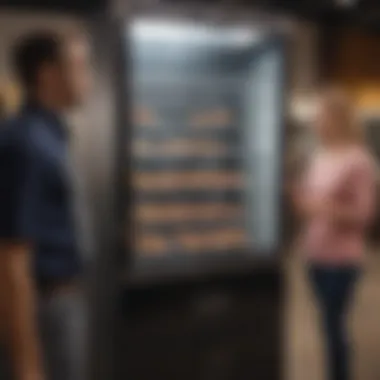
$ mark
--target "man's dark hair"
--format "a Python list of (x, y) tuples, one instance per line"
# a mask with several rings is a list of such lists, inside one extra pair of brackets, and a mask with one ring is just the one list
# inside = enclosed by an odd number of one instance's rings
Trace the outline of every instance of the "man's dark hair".
[(13, 51), (13, 64), (15, 71), (18, 76), (21, 83), (27, 90), (31, 90), (35, 86), (39, 69), (46, 63), (58, 62), (61, 57), (63, 40), (60, 35), (53, 32), (44, 31), (31, 34), (21, 39), (19, 43), (15, 47)]

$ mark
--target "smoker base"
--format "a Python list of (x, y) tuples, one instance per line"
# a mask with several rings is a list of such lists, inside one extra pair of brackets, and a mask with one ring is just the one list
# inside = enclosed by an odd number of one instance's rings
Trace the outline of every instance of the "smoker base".
[(281, 378), (283, 299), (283, 277), (280, 268), (273, 268), (246, 275), (202, 281), (141, 287), (125, 290), (124, 328), (119, 337), (120, 355), (118, 362), (120, 379), (129, 378), (143, 380), (242, 380), (255, 379), (276, 380)]

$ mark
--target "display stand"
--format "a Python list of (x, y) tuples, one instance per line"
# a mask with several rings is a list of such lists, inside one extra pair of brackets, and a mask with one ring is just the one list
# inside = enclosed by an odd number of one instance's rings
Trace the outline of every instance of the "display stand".
[[(218, 91), (202, 100), (210, 86), (206, 86), (218, 73), (215, 65), (210, 71), (203, 66), (205, 76), (201, 79), (201, 69), (195, 73), (197, 64), (189, 56), (189, 70), (195, 74), (192, 78), (184, 67), (173, 63), (165, 86), (153, 88), (149, 75), (156, 81), (165, 80), (164, 72), (157, 73), (160, 67), (169, 68), (160, 61), (168, 46), (156, 58), (153, 68), (133, 55), (133, 48), (128, 53), (133, 86), (126, 89), (129, 110), (133, 109), (128, 124), (133, 129), (128, 134), (130, 146), (122, 149), (129, 160), (125, 160), (134, 202), (127, 219), (133, 231), (138, 228), (125, 251), (130, 255), (128, 269), (125, 274), (124, 313), (124, 327), (120, 331), (120, 343), (122, 378), (185, 380), (203, 379), (211, 380), (256, 378), (274, 380), (282, 377), (282, 354), (284, 282), (282, 268), (281, 237), (272, 245), (272, 230), (265, 228), (265, 220), (273, 220), (269, 210), (275, 206), (282, 214), (282, 166), (275, 163), (282, 162), (285, 128), (274, 120), (278, 110), (269, 115), (262, 112), (267, 105), (275, 111), (277, 102), (282, 102), (285, 82), (283, 76), (275, 98), (271, 98), (266, 82), (260, 84), (260, 78), (265, 78), (264, 68), (270, 67), (270, 61), (262, 61), (262, 71), (253, 71), (250, 98), (244, 98), (247, 103), (261, 106), (251, 113), (241, 97), (237, 108), (233, 90), (239, 89), (239, 83), (231, 84), (228, 92)], [(185, 211), (178, 217), (175, 206), (190, 202), (196, 207), (201, 203), (207, 208), (216, 198), (222, 199), (222, 206), (233, 204), (249, 211), (247, 220), (240, 221), (247, 230), (247, 224), (256, 232), (257, 245), (251, 243), (223, 251), (207, 249), (192, 243), (191, 239), (181, 239), (181, 229), (198, 230), (200, 236), (210, 229), (218, 231), (219, 225), (212, 225), (197, 214), (198, 220), (187, 220)], [(231, 195), (224, 185), (234, 183), (226, 180), (212, 193), (212, 181), (206, 185), (195, 175), (188, 181), (187, 174), (197, 168), (212, 174), (220, 168), (241, 171), (244, 179), (253, 173), (257, 176), (251, 184), (262, 196), (262, 204), (255, 198), (245, 204), (249, 185), (239, 186), (240, 192)], [(204, 140), (198, 147), (198, 151), (186, 154), (189, 139), (204, 139), (206, 135), (211, 142), (227, 142), (227, 147), (241, 153), (233, 160), (218, 152), (217, 159), (200, 157)], [(252, 124), (266, 120), (268, 129), (246, 134), (245, 124), (248, 113)], [(276, 44), (268, 43), (257, 50), (253, 66), (260, 67), (260, 60)], [(174, 90), (171, 84), (180, 70), (187, 72), (186, 81)], [(154, 233), (161, 238), (142, 245), (137, 242), (141, 234)], [(272, 181), (279, 181), (280, 186), (271, 194), (271, 187), (259, 186)], [(172, 16), (158, 6), (150, 15)], [(278, 136), (265, 147), (273, 125)], [(251, 158), (245, 144), (249, 140), (256, 145)], [(189, 89), (196, 87), (197, 83), (204, 84), (204, 89), (194, 95)], [(175, 144), (180, 139), (182, 150), (175, 151)], [(224, 79), (235, 73), (220, 72)], [(220, 67), (229, 67), (226, 56)], [(156, 210), (163, 204), (167, 207), (161, 213)], [(269, 199), (274, 200), (268, 207), (262, 207)], [(136, 213), (135, 206), (139, 203), (142, 211)], [(273, 170), (277, 178), (266, 176)], [(155, 206), (146, 211), (147, 204)], [(194, 130), (194, 123), (202, 125)], [(278, 114), (284, 115), (281, 106)], [(199, 191), (203, 185), (207, 191)], [(203, 107), (208, 113), (202, 115)], [(259, 152), (258, 159), (252, 157)], [(225, 223), (234, 222), (226, 218)], [(281, 74), (286, 70), (281, 66)]]

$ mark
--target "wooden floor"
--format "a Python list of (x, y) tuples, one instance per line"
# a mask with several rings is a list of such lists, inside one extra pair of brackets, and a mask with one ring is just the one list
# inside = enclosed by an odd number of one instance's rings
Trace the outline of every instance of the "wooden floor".
[[(285, 358), (286, 380), (325, 380), (322, 344), (320, 335), (318, 331), (318, 317), (312, 296), (307, 284), (304, 274), (303, 266), (300, 259), (296, 256), (291, 258), (287, 264), (288, 284), (288, 307), (286, 315)], [(354, 365), (355, 375), (355, 380), (380, 380), (380, 254), (369, 258), (364, 276), (362, 278), (353, 301), (353, 306), (349, 318), (349, 325), (355, 349), (355, 361)]]

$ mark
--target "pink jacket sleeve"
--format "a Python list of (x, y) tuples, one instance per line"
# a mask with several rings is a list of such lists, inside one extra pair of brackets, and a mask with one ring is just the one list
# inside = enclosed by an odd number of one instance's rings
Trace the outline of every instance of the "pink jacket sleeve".
[(351, 165), (349, 179), (346, 185), (346, 188), (348, 192), (350, 201), (350, 205), (355, 212), (360, 223), (366, 224), (370, 222), (375, 213), (376, 207), (377, 190), (376, 181), (377, 183), (375, 167), (370, 158), (358, 159)]

